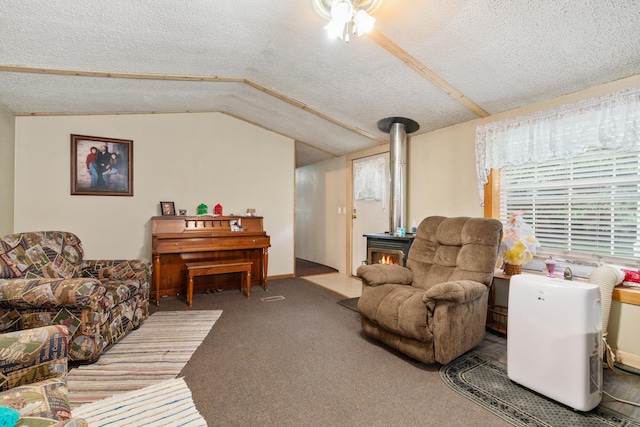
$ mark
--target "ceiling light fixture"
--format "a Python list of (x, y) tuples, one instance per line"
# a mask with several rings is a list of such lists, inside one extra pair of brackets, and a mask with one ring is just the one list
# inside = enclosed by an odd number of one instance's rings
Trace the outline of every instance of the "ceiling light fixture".
[(350, 38), (350, 33), (360, 36), (372, 30), (376, 19), (370, 16), (378, 7), (383, 0), (313, 0), (313, 4), (316, 11), (319, 15), (331, 21), (325, 27), (330, 38), (340, 38), (348, 43)]

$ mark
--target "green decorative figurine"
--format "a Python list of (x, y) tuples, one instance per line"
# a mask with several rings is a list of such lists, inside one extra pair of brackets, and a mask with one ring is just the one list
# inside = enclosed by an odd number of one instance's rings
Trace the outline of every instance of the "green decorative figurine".
[(199, 204), (197, 208), (197, 214), (199, 215), (203, 214), (207, 214), (208, 208), (208, 206), (204, 204)]

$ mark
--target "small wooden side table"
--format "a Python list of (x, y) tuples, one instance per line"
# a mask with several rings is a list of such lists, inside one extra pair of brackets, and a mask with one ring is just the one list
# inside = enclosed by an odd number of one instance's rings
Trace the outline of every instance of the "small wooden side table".
[(240, 286), (240, 292), (243, 292), (243, 289), (246, 285), (246, 295), (248, 300), (250, 298), (251, 274), (252, 262), (245, 262), (241, 261), (237, 262), (199, 262), (185, 263), (188, 276), (188, 281), (187, 302), (190, 308), (192, 306), (193, 292), (193, 283), (194, 277), (231, 273), (244, 273), (244, 279)]
[(508, 288), (510, 282), (511, 276), (506, 274), (501, 270), (496, 269), (494, 273), (494, 280), (489, 290), (489, 295), (487, 313), (486, 325), (488, 328), (500, 333), (507, 335), (508, 311), (508, 307), (496, 304), (496, 298), (495, 279), (500, 279), (505, 280)]

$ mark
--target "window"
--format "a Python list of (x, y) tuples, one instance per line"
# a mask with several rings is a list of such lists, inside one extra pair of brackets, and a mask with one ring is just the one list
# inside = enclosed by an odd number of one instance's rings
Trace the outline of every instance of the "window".
[(385, 200), (388, 184), (388, 167), (385, 156), (374, 156), (371, 158), (354, 162), (354, 181), (353, 186), (354, 190), (355, 200), (372, 200), (381, 201)]
[[(484, 203), (484, 187), (492, 170), (498, 172), (500, 219), (506, 220), (507, 215), (521, 210), (526, 211), (524, 218), (534, 229), (536, 237), (542, 245), (539, 252), (566, 255), (570, 259), (582, 258), (584, 254), (601, 258), (625, 259), (625, 263), (637, 264), (640, 257), (639, 229), (640, 179), (640, 87), (632, 87), (620, 91), (520, 117), (482, 124), (476, 128), (476, 163), (480, 200)], [(492, 191), (490, 205), (484, 210), (495, 214), (496, 194)]]
[(622, 151), (592, 148), (569, 159), (553, 159), (538, 163), (528, 163), (515, 166), (503, 166), (500, 170), (500, 219), (505, 221), (508, 215), (521, 210), (526, 211), (523, 218), (534, 228), (536, 237), (541, 244), (540, 252), (600, 255), (607, 258), (636, 258), (640, 256), (640, 150)]

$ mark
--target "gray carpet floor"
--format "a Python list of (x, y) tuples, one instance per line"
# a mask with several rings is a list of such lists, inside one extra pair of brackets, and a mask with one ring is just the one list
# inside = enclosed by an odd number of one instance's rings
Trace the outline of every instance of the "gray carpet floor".
[[(268, 292), (254, 286), (249, 301), (238, 291), (225, 291), (220, 293), (194, 296), (193, 310), (222, 309), (223, 314), (181, 373), (191, 389), (197, 407), (210, 426), (506, 426), (508, 423), (451, 390), (439, 377), (439, 365), (425, 365), (412, 360), (362, 335), (359, 314), (338, 304), (342, 296), (302, 279), (292, 278), (270, 281)], [(151, 310), (189, 310), (184, 301), (176, 297), (162, 298), (160, 305)], [(284, 297), (265, 301), (261, 298)]]
[[(253, 286), (249, 301), (238, 291), (230, 290), (219, 293), (195, 295), (192, 309), (179, 297), (163, 298), (159, 306), (152, 306), (150, 311), (221, 309), (223, 314), (181, 373), (192, 391), (197, 408), (211, 426), (506, 426), (510, 424), (450, 389), (439, 376), (440, 364), (426, 365), (415, 361), (363, 335), (358, 312), (337, 303), (344, 297), (301, 278), (270, 280), (268, 291)], [(503, 336), (488, 332), (484, 340), (474, 350), (506, 366), (506, 342)], [(633, 389), (639, 378), (633, 374), (605, 371), (605, 390), (615, 391), (618, 386), (624, 390)], [(625, 413), (628, 407), (605, 397), (607, 407)]]

